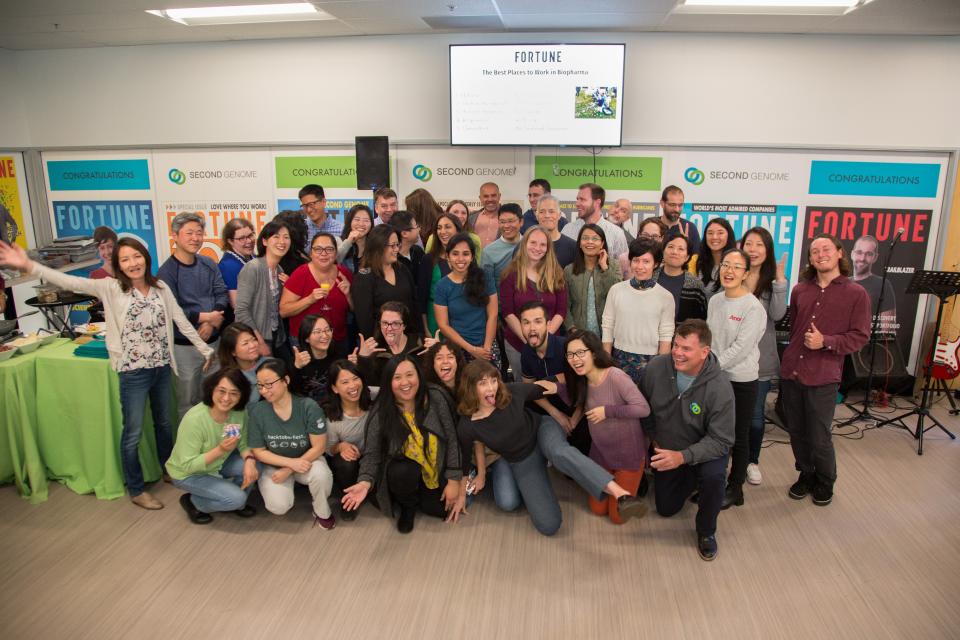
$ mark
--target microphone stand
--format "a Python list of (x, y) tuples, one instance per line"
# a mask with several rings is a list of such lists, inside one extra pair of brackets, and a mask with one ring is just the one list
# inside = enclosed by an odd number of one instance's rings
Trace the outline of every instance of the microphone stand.
[(871, 393), (874, 375), (877, 337), (879, 331), (880, 315), (884, 298), (887, 279), (887, 270), (892, 257), (894, 248), (900, 239), (902, 230), (898, 230), (889, 250), (883, 265), (883, 270), (880, 291), (872, 320), (870, 338), (869, 342), (870, 346), (868, 358), (869, 364), (865, 395), (863, 402), (863, 409), (857, 412), (855, 408), (855, 403), (845, 403), (851, 410), (855, 411), (854, 415), (835, 426), (842, 427), (858, 422), (867, 421), (879, 423), (885, 420), (887, 416), (878, 416), (870, 412), (872, 397)]

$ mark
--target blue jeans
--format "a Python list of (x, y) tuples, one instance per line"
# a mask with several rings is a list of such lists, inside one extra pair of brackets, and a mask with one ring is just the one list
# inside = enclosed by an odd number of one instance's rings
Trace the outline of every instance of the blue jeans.
[(499, 458), (487, 468), (488, 482), (492, 489), (495, 503), (499, 509), (509, 512), (517, 510), (523, 503), (522, 495), (509, 465), (503, 458)]
[(750, 430), (749, 441), (749, 463), (758, 464), (764, 434), (765, 420), (765, 404), (767, 396), (772, 387), (772, 381), (768, 380), (760, 380), (758, 383), (758, 391)]
[(517, 487), (533, 523), (538, 532), (544, 535), (551, 536), (560, 528), (562, 521), (562, 513), (548, 474), (545, 459), (538, 446), (524, 460), (508, 463)]
[(157, 451), (161, 467), (164, 466), (172, 451), (172, 430), (170, 416), (170, 399), (172, 379), (172, 372), (170, 364), (162, 367), (143, 369), (119, 373), (119, 387), (123, 424), (121, 439), (121, 459), (125, 482), (130, 496), (134, 497), (144, 492), (144, 479), (139, 460), (138, 451), (147, 399), (149, 398), (156, 437)]
[[(181, 480), (174, 479), (173, 484), (191, 495), (191, 500), (194, 506), (201, 512), (208, 513), (239, 510), (245, 506), (250, 492), (256, 483), (252, 483), (245, 489), (239, 488), (243, 481), (244, 460), (235, 449), (223, 464), (220, 471), (220, 477), (212, 475), (194, 475)], [(258, 471), (262, 469), (262, 463), (256, 462)]]
[(559, 424), (550, 415), (544, 415), (541, 420), (538, 432), (538, 442), (540, 451), (554, 466), (557, 470), (572, 479), (598, 501), (603, 499), (606, 485), (613, 480), (613, 476), (599, 465), (570, 444), (567, 439), (567, 435)]

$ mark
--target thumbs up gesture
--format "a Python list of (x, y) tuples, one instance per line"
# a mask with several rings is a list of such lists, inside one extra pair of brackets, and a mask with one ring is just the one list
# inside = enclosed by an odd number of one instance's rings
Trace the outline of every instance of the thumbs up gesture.
[(300, 351), (297, 347), (293, 347), (294, 357), (294, 365), (297, 369), (301, 369), (309, 364), (311, 359), (311, 355), (308, 350)]
[(808, 348), (814, 350), (822, 349), (824, 345), (824, 335), (816, 328), (815, 324), (811, 322), (810, 326), (804, 335), (804, 345)]

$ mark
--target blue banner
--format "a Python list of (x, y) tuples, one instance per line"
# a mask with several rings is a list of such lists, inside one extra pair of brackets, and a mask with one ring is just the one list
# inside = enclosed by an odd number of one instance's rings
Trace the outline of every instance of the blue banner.
[(72, 236), (92, 236), (95, 228), (99, 226), (111, 227), (119, 237), (133, 237), (138, 239), (148, 248), (152, 261), (152, 270), (155, 274), (158, 266), (157, 242), (151, 201), (103, 201), (53, 201), (55, 237), (60, 238)]
[(148, 190), (150, 189), (149, 165), (146, 159), (124, 159), (122, 160), (91, 160), (47, 161), (47, 168), (50, 187), (50, 191)]
[(809, 194), (933, 198), (937, 197), (940, 169), (940, 164), (864, 162), (830, 161), (813, 160), (811, 166)]

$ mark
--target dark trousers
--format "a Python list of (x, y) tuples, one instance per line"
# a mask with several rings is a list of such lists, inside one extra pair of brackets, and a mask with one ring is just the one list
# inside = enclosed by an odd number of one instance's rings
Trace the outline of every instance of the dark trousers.
[(750, 444), (750, 432), (755, 408), (758, 389), (758, 380), (746, 382), (731, 382), (734, 394), (735, 408), (735, 441), (731, 453), (731, 467), (729, 479), (729, 485), (736, 487), (742, 486), (746, 479), (746, 470), (749, 462)]
[(781, 395), (788, 432), (797, 470), (807, 474), (815, 473), (817, 481), (832, 486), (836, 479), (836, 459), (831, 432), (836, 402), (838, 383), (815, 386), (807, 386), (792, 380), (781, 380)]
[(728, 456), (719, 458), (695, 465), (684, 465), (669, 471), (654, 471), (654, 487), (656, 508), (659, 515), (669, 517), (678, 513), (694, 490), (699, 490), (698, 511), (696, 517), (696, 530), (699, 536), (715, 535), (717, 519), (723, 501)]
[(326, 457), (333, 476), (334, 487), (337, 492), (341, 492), (346, 488), (351, 486), (357, 482), (359, 472), (360, 460), (348, 461), (338, 454)]
[(392, 499), (403, 508), (418, 509), (428, 515), (443, 518), (447, 517), (442, 496), (442, 488), (446, 482), (446, 478), (440, 477), (440, 487), (433, 489), (427, 488), (422, 479), (421, 466), (412, 460), (396, 458), (390, 462), (386, 474), (386, 480)]

